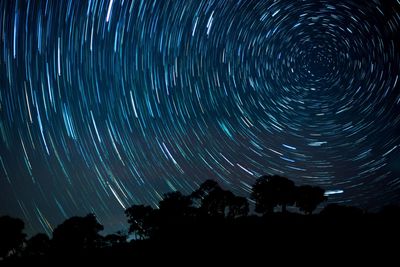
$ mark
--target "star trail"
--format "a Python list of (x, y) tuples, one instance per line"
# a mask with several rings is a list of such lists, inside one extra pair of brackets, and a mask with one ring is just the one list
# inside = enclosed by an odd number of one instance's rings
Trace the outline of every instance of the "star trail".
[(0, 213), (22, 217), (27, 223), (28, 231), (50, 233), (55, 226), (70, 216), (94, 212), (107, 229), (122, 229), (125, 222), (123, 209), (135, 204), (144, 203), (156, 206), (163, 193), (174, 190), (189, 193), (206, 179), (215, 179), (223, 186), (239, 194), (247, 195), (256, 178), (263, 174), (279, 174), (290, 178), (298, 184), (313, 184), (325, 188), (331, 200), (371, 209), (400, 200), (400, 127), (399, 53), (400, 1), (373, 0), (363, 1), (297, 1), (161, 0), (16, 1), (2, 0), (0, 7)]

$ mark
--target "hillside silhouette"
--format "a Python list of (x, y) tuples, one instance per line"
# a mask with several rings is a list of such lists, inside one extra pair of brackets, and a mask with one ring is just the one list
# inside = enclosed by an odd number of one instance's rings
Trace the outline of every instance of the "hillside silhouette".
[[(141, 204), (131, 206), (124, 211), (130, 228), (105, 236), (99, 234), (104, 228), (97, 220), (95, 215), (91, 213), (83, 217), (71, 217), (56, 227), (51, 238), (42, 232), (28, 239), (23, 231), (24, 221), (6, 216), (0, 217), (0, 265), (40, 265), (77, 264), (132, 263), (145, 262), (149, 264), (161, 261), (165, 264), (180, 264), (191, 265), (201, 263), (211, 263), (220, 260), (233, 263), (259, 261), (266, 263), (277, 260), (281, 263), (302, 258), (307, 260), (316, 259), (321, 256), (335, 261), (341, 258), (352, 257), (360, 260), (379, 255), (381, 261), (398, 251), (400, 216), (400, 207), (395, 205), (385, 206), (379, 213), (368, 213), (358, 208), (336, 204), (330, 204), (324, 207), (320, 213), (314, 214), (317, 207), (326, 201), (325, 190), (319, 187), (306, 185), (296, 186), (292, 180), (276, 175), (266, 175), (259, 178), (253, 186), (248, 200), (245, 196), (237, 196), (230, 191), (222, 188), (216, 181), (207, 180), (188, 196), (178, 191), (166, 193), (156, 208)], [(254, 205), (255, 214), (250, 214), (250, 207)]]

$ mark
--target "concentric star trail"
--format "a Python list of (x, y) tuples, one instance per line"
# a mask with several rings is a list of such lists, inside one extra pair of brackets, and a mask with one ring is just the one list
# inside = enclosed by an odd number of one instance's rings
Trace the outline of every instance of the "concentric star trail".
[(166, 191), (179, 190), (188, 194), (206, 179), (215, 179), (223, 186), (239, 194), (247, 195), (257, 176), (268, 173), (284, 175), (299, 184), (314, 184), (330, 190), (330, 199), (371, 209), (400, 200), (400, 123), (399, 53), (400, 1), (342, 1), (292, 1), (166, 0), (12, 1), (2, 0), (0, 4), (0, 212), (22, 217), (26, 221), (31, 232), (42, 231), (49, 233), (58, 223), (71, 216), (94, 212), (106, 227), (120, 230), (124, 223), (123, 209), (133, 204), (143, 203), (156, 205)]

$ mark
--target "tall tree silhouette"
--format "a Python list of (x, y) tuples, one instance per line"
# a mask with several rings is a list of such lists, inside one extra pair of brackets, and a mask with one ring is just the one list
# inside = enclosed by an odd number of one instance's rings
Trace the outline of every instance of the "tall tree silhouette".
[(101, 237), (98, 233), (105, 228), (100, 224), (99, 224), (94, 214), (89, 214), (84, 217), (72, 217), (68, 219), (54, 229), (53, 234), (53, 240), (52, 238), (53, 245), (57, 252), (66, 252), (97, 248), (99, 245)]
[(297, 188), (296, 199), (296, 206), (302, 211), (306, 214), (312, 214), (312, 212), (316, 209), (318, 205), (327, 199), (328, 198), (324, 195), (325, 191), (325, 190), (319, 187), (313, 186), (305, 185)]
[(134, 205), (125, 210), (125, 215), (127, 216), (128, 222), (130, 225), (129, 229), (129, 233), (133, 234), (140, 239), (143, 239), (151, 236), (152, 232), (154, 229), (154, 222), (153, 217), (154, 211), (152, 207), (143, 205)]
[(22, 247), (24, 241), (26, 236), (23, 232), (24, 226), (24, 222), (20, 219), (7, 216), (2, 216), (0, 219), (0, 258), (4, 258), (9, 255), (18, 253)]
[(256, 212), (264, 214), (273, 212), (276, 206), (281, 205), (282, 207), (282, 212), (286, 212), (287, 205), (293, 205), (295, 201), (295, 187), (294, 182), (284, 177), (276, 175), (271, 176), (267, 175), (258, 178), (252, 188), (251, 198), (256, 202), (255, 210)]

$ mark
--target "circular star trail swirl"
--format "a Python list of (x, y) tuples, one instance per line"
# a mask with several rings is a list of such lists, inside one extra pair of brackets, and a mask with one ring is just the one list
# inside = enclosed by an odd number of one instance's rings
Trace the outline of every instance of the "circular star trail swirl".
[(50, 232), (53, 227), (69, 216), (94, 212), (106, 227), (121, 229), (124, 220), (122, 209), (139, 202), (156, 205), (164, 192), (175, 190), (190, 192), (206, 179), (215, 179), (224, 186), (240, 194), (247, 194), (258, 175), (267, 173), (287, 176), (299, 184), (314, 184), (330, 190), (332, 200), (370, 208), (399, 201), (400, 177), (400, 130), (399, 49), (400, 7), (399, 1), (191, 1), (113, 1), (50, 1), (1, 1), (0, 106), (0, 212), (25, 218), (30, 230)]

